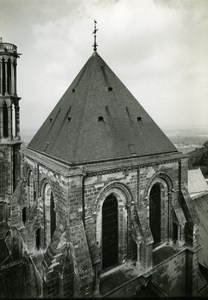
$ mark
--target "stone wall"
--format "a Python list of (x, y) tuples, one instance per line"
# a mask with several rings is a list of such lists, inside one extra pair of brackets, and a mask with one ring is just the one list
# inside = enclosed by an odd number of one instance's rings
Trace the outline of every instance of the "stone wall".
[[(127, 210), (128, 219), (128, 223), (126, 227), (120, 226), (119, 237), (121, 237), (125, 234), (127, 239), (126, 250), (124, 250), (123, 261), (130, 259), (134, 256), (131, 250), (132, 237), (131, 224), (136, 206), (142, 208), (142, 214), (146, 220), (142, 221), (147, 223), (146, 227), (148, 228), (149, 208), (149, 191), (151, 187), (155, 182), (166, 181), (167, 185), (162, 210), (162, 217), (163, 219), (161, 233), (165, 242), (172, 235), (170, 223), (170, 232), (168, 233), (168, 199), (172, 203), (176, 202), (177, 205), (179, 201), (179, 162), (176, 161), (172, 162), (157, 164), (149, 166), (138, 167), (134, 169), (119, 170), (116, 172), (110, 173), (100, 172), (97, 174), (90, 174), (84, 178), (84, 203), (85, 227), (91, 255), (92, 261), (96, 262), (97, 258), (101, 256), (100, 238), (96, 231), (101, 232), (100, 227), (98, 230), (95, 224), (100, 223), (99, 214), (99, 203), (103, 202), (110, 192), (117, 193), (116, 195), (119, 199), (119, 194), (118, 190), (123, 190), (126, 201), (125, 205)], [(186, 220), (181, 208), (178, 204), (176, 215), (180, 217), (179, 223), (183, 224)], [(147, 254), (148, 250), (141, 247), (142, 252)], [(141, 255), (143, 261), (148, 260), (148, 258)], [(180, 237), (183, 244), (183, 229)], [(118, 239), (122, 244), (122, 238)], [(123, 221), (126, 219), (123, 216)], [(141, 220), (141, 213), (140, 215), (140, 222)], [(124, 227), (126, 231), (124, 232)]]
[[(34, 188), (36, 190), (39, 213), (43, 216), (39, 220), (39, 225), (42, 229), (43, 235), (44, 237), (44, 216), (43, 207), (44, 203), (43, 187), (47, 182), (50, 186), (54, 197), (56, 217), (56, 229), (52, 238), (51, 242), (46, 249), (44, 241), (41, 246), (44, 251), (46, 251), (44, 260), (47, 266), (45, 270), (47, 292), (49, 296), (55, 297), (60, 293), (65, 295), (86, 296), (92, 294), (93, 284), (93, 272), (85, 232), (83, 220), (82, 197), (82, 176), (69, 177), (50, 169), (42, 165), (37, 165), (34, 161), (27, 159), (25, 167), (25, 178), (31, 169), (34, 176)], [(60, 277), (59, 265), (60, 263), (56, 261), (57, 250), (60, 246), (61, 238), (57, 232), (63, 231), (63, 227), (67, 231), (68, 241), (70, 244), (70, 260), (66, 263), (65, 268), (69, 268), (73, 274), (73, 291), (67, 291), (68, 288), (66, 283), (70, 284), (70, 281), (66, 275)], [(31, 235), (34, 230), (30, 230), (31, 240), (33, 240), (33, 247), (30, 252), (36, 252), (34, 236)], [(48, 260), (47, 258), (50, 253), (51, 260)], [(52, 267), (55, 261), (55, 267)], [(34, 215), (33, 220), (36, 219)]]
[[(176, 223), (178, 240), (174, 247), (182, 247), (185, 242), (185, 226), (188, 210), (184, 212), (181, 205), (181, 188), (187, 185), (187, 178), (185, 172), (182, 172), (180, 160), (172, 160), (150, 164), (123, 167), (123, 163), (116, 164), (106, 170), (104, 163), (97, 172), (92, 166), (73, 168), (59, 165), (55, 162), (50, 164), (44, 159), (37, 161), (29, 156), (25, 160), (24, 175), (27, 181), (27, 174), (32, 171), (34, 178), (35, 201), (36, 207), (30, 209), (27, 218), (33, 220), (28, 231), (29, 223), (26, 222), (25, 227), (26, 240), (31, 253), (37, 253), (34, 231), (41, 227), (41, 248), (44, 252), (44, 275), (48, 296), (66, 295), (75, 296), (90, 296), (99, 285), (99, 276), (102, 271), (102, 206), (107, 196), (113, 193), (117, 199), (118, 203), (118, 263), (122, 264), (129, 261), (134, 261), (138, 270), (138, 275), (153, 271), (156, 284), (165, 290), (165, 286), (161, 285), (164, 277), (172, 294), (178, 284), (180, 293), (185, 293), (183, 277), (186, 271), (185, 266), (187, 262), (181, 254), (170, 260), (170, 265), (166, 264), (156, 273), (153, 264), (153, 253), (154, 243), (149, 224), (150, 198), (150, 191), (155, 182), (161, 185), (161, 243), (172, 245), (172, 223)], [(44, 187), (46, 183), (50, 185), (54, 197), (56, 217), (56, 230), (49, 245), (44, 245)], [(60, 263), (57, 257), (62, 234), (57, 234), (66, 232), (66, 240), (69, 257), (65, 265), (65, 269), (72, 273), (69, 277), (60, 275)], [(178, 271), (179, 280), (174, 279)], [(26, 181), (26, 193), (29, 195)], [(182, 167), (186, 167), (186, 161)], [(189, 229), (190, 235), (193, 230)]]
[(185, 251), (184, 251), (166, 261), (167, 262), (163, 264), (154, 269), (154, 273), (152, 275), (152, 281), (158, 285), (167, 295), (172, 296), (179, 296), (186, 295), (186, 255)]

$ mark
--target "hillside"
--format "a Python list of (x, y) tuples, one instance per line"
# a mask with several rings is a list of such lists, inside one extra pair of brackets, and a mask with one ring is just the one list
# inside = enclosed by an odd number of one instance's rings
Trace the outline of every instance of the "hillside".
[(197, 148), (193, 151), (188, 153), (189, 156), (190, 154), (189, 162), (188, 160), (188, 165), (189, 169), (196, 168), (196, 167), (200, 167), (202, 172), (205, 177), (208, 177), (208, 141), (206, 141), (201, 148)]

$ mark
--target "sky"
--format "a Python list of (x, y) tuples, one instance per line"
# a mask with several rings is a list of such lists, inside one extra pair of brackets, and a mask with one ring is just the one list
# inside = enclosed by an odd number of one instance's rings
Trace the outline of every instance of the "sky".
[(18, 46), (18, 52), (22, 54), (18, 62), (18, 96), (22, 98), (20, 102), (21, 112), (21, 132), (37, 131), (85, 63), (92, 54), (94, 20), (96, 20), (98, 29), (97, 35), (98, 53), (115, 73), (160, 127), (161, 129), (176, 128), (208, 127), (208, 0), (202, 0), (0, 0), (0, 34), (4, 42), (12, 43)]

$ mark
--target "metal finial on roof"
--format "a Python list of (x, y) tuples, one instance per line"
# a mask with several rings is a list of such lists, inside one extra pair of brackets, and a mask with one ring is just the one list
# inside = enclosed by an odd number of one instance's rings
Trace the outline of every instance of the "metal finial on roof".
[(97, 22), (98, 21), (94, 20), (94, 30), (92, 34), (94, 34), (94, 40), (93, 49), (96, 53), (97, 49), (98, 44), (97, 46), (96, 42), (96, 33), (98, 30), (96, 27)]

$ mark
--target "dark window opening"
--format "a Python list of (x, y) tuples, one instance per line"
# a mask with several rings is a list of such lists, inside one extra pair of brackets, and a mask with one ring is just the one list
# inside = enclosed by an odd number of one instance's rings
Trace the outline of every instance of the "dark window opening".
[(41, 239), (41, 230), (39, 227), (36, 231), (36, 247), (38, 251), (40, 249)]
[(51, 191), (51, 196), (50, 209), (51, 225), (51, 239), (53, 235), (56, 228), (56, 216), (55, 207), (53, 194)]
[(172, 224), (172, 234), (173, 240), (175, 243), (178, 239), (178, 227), (176, 223), (174, 221)]
[(27, 219), (26, 207), (25, 206), (22, 210), (22, 221), (25, 226), (25, 223)]
[(105, 199), (105, 200), (103, 204), (102, 211), (102, 265), (103, 269), (107, 269), (111, 267), (116, 266), (118, 263), (118, 205), (116, 197), (112, 194)]
[(154, 241), (154, 245), (156, 245), (161, 242), (161, 193), (160, 186), (157, 182), (156, 184), (154, 184), (150, 192), (150, 197), (149, 201), (150, 209), (149, 208), (150, 217), (149, 215), (150, 221), (150, 227)]
[(2, 90), (2, 94), (5, 95), (5, 87), (6, 89), (5, 84), (5, 63), (3, 59), (2, 64), (2, 85), (3, 83)]
[(73, 87), (72, 92), (75, 93), (75, 89)]
[(52, 120), (54, 119), (50, 118), (50, 122), (52, 122)]
[(3, 108), (3, 134), (4, 138), (7, 138), (8, 136), (8, 109), (6, 103), (4, 103)]
[(141, 116), (137, 117), (137, 120), (138, 122), (142, 120)]
[(34, 189), (33, 194), (33, 199), (36, 200), (36, 191)]
[(99, 116), (98, 118), (98, 122), (104, 122), (104, 120), (103, 116)]
[(113, 88), (112, 87), (108, 87), (108, 91), (113, 91)]
[(12, 61), (8, 60), (7, 65), (7, 83), (8, 93), (11, 94), (11, 62)]
[(70, 117), (68, 117), (68, 121), (71, 122), (72, 118)]

